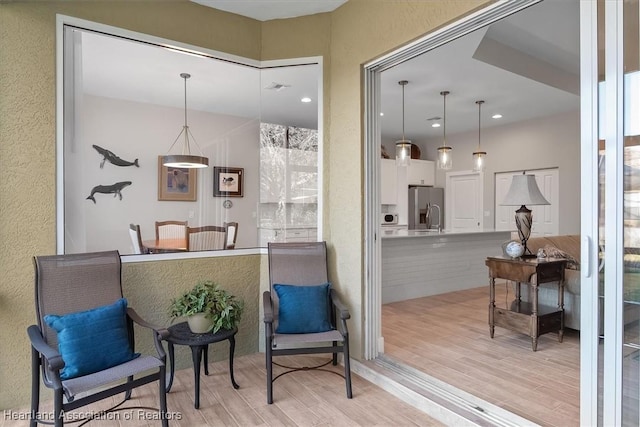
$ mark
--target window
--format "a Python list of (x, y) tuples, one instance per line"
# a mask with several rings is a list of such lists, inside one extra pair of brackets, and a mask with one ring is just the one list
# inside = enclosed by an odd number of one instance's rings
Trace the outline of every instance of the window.
[[(238, 222), (236, 249), (261, 245), (259, 229), (264, 226), (290, 227), (300, 211), (289, 193), (276, 202), (287, 213), (289, 222), (273, 223), (271, 202), (263, 203), (261, 127), (265, 123), (277, 124), (295, 132), (314, 134), (317, 155), (319, 106), (321, 102), (321, 66), (318, 58), (287, 61), (285, 65), (274, 63), (265, 64), (197, 48), (174, 48), (175, 42), (160, 42), (154, 38), (109, 27), (107, 33), (101, 25), (99, 33), (89, 28), (66, 24), (58, 37), (63, 37), (63, 77), (61, 83), (63, 121), (58, 146), (58, 253), (69, 253), (117, 249), (123, 254), (133, 254), (133, 244), (128, 230), (130, 224), (139, 224), (143, 241), (155, 240), (155, 222), (170, 220), (187, 221), (190, 227)], [(163, 169), (157, 158), (166, 154), (186, 124), (192, 133), (191, 152), (209, 158), (209, 168), (196, 170)], [(318, 224), (319, 164), (316, 156), (315, 162), (306, 166), (304, 177), (284, 163), (287, 183), (294, 191), (313, 195), (313, 203), (305, 203), (306, 219), (313, 218), (312, 224), (303, 224), (315, 230)], [(242, 179), (242, 191), (231, 191), (222, 196), (213, 189), (215, 167), (242, 171), (235, 178)], [(171, 154), (180, 154), (181, 138), (171, 150)], [(300, 103), (303, 96), (312, 98), (312, 103)], [(180, 73), (187, 73), (192, 76), (185, 80)]]

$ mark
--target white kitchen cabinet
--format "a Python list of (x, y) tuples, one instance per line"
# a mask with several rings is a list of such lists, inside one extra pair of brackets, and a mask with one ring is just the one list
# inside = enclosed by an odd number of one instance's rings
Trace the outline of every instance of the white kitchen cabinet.
[(381, 159), (381, 205), (393, 205), (397, 204), (397, 193), (398, 189), (397, 168), (395, 159)]
[(317, 228), (290, 228), (286, 229), (260, 228), (259, 233), (260, 247), (266, 247), (268, 242), (313, 242), (317, 241)]
[(412, 159), (408, 168), (407, 183), (409, 185), (418, 185), (431, 186), (435, 185), (435, 161)]
[(286, 242), (308, 242), (308, 229), (288, 229), (284, 231), (284, 238)]

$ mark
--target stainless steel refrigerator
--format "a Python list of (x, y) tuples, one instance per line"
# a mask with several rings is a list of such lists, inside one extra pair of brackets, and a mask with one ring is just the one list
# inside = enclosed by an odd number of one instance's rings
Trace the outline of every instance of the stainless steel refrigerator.
[(417, 186), (409, 186), (408, 193), (408, 229), (426, 229), (428, 225), (433, 229), (444, 229), (444, 188)]

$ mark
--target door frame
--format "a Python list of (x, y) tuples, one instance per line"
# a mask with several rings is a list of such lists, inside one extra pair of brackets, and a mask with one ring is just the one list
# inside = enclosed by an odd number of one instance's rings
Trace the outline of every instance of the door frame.
[[(363, 65), (363, 96), (365, 111), (363, 118), (364, 150), (365, 217), (364, 222), (364, 264), (365, 269), (363, 303), (364, 332), (363, 339), (363, 355), (366, 360), (376, 359), (383, 347), (383, 338), (381, 334), (381, 242), (378, 236), (380, 217), (379, 207), (380, 133), (380, 73), (396, 65), (470, 32), (517, 12), (538, 2), (538, 0), (525, 1), (497, 2)], [(581, 335), (580, 354), (581, 364), (580, 387), (580, 425), (598, 425), (598, 282), (597, 278), (598, 244), (598, 174), (593, 172), (598, 170), (597, 148), (598, 134), (597, 5), (595, 1), (580, 2), (581, 138), (581, 194), (581, 281), (584, 285), (581, 292)], [(604, 403), (604, 413), (617, 410), (621, 397), (617, 394)], [(616, 113), (609, 113), (606, 120), (612, 124), (609, 128), (615, 128)], [(614, 376), (611, 384), (614, 389), (619, 383), (619, 377)], [(618, 16), (614, 13), (608, 13), (608, 19), (613, 20)], [(618, 96), (609, 87), (613, 101)], [(614, 12), (615, 5), (609, 4), (609, 11)], [(615, 192), (615, 183), (609, 183)], [(615, 229), (614, 223), (609, 228)]]
[(412, 58), (442, 45), (538, 3), (543, 0), (502, 0), (491, 4), (460, 19), (450, 23), (369, 62), (363, 65), (363, 91), (364, 113), (363, 117), (364, 155), (364, 263), (363, 314), (363, 359), (368, 360), (375, 359), (383, 349), (384, 341), (381, 332), (381, 241), (378, 235), (380, 220), (380, 160), (381, 156), (380, 83), (380, 73)]

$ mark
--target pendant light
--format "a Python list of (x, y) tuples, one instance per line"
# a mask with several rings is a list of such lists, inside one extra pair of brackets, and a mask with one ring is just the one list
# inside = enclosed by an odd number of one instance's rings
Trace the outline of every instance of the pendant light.
[[(205, 157), (191, 154), (190, 136), (201, 155), (202, 153), (201, 150), (190, 131), (187, 122), (187, 99), (186, 80), (192, 76), (187, 73), (181, 73), (180, 75), (184, 80), (184, 100), (184, 117), (185, 119), (183, 129), (170, 147), (167, 154), (162, 157), (162, 164), (167, 167), (188, 168), (204, 168), (208, 167), (208, 158)], [(173, 147), (184, 134), (182, 150), (181, 154), (170, 154)]]
[(443, 91), (439, 94), (443, 96), (443, 106), (444, 104), (443, 113), (443, 145), (437, 149), (438, 153), (438, 159), (437, 163), (439, 169), (447, 170), (452, 168), (452, 163), (451, 152), (452, 148), (446, 144), (446, 96), (451, 92), (447, 91)]
[(405, 106), (405, 102), (404, 95), (405, 87), (408, 83), (407, 79), (398, 82), (398, 84), (402, 86), (402, 139), (397, 141), (396, 142), (396, 165), (405, 167), (410, 165), (411, 153), (411, 141), (405, 139), (405, 112), (404, 110)]
[(480, 100), (475, 102), (478, 106), (478, 146), (477, 151), (473, 153), (473, 160), (474, 164), (473, 169), (475, 171), (483, 171), (485, 167), (485, 158), (487, 153), (481, 150), (481, 105), (486, 101)]

